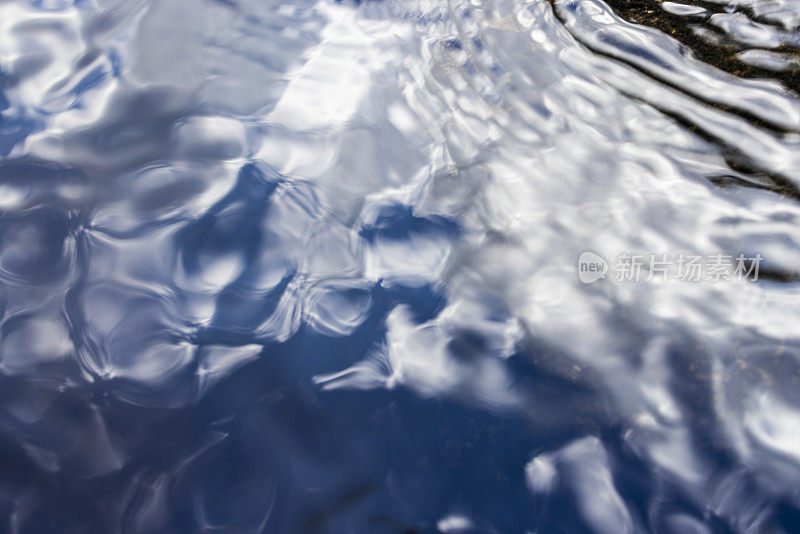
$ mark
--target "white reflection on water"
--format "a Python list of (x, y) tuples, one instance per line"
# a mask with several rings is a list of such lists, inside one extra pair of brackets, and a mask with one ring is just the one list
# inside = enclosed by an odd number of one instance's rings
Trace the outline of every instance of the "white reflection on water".
[[(94, 391), (132, 407), (191, 410), (237, 370), (270, 358), (310, 390), (294, 399), (309, 412), (339, 402), (341, 390), (410, 392), (428, 402), (450, 401), (503, 418), (520, 416), (544, 438), (504, 475), (527, 483), (537, 504), (545, 493), (575, 504), (577, 531), (704, 531), (710, 517), (734, 531), (774, 528), (781, 505), (798, 511), (799, 311), (794, 277), (800, 255), (800, 207), (789, 186), (800, 182), (800, 100), (777, 81), (741, 79), (706, 65), (661, 31), (624, 22), (601, 0), (357, 2), (171, 1), (0, 2), (0, 155), (0, 277), (3, 307), (0, 328), (0, 373), (32, 396), (3, 402), (3, 429), (41, 471), (82, 480), (115, 471), (134, 490), (146, 485), (147, 496), (114, 496), (107, 515), (144, 533), (180, 523), (175, 489), (187, 469), (203, 471), (230, 434), (214, 433), (176, 455), (182, 459), (145, 473), (126, 460), (145, 446), (88, 398), (73, 418), (47, 434), (39, 423), (53, 418), (55, 391)], [(573, 270), (578, 254), (588, 248), (609, 259), (621, 253), (763, 254), (769, 275), (758, 283), (620, 283), (609, 277), (586, 287)], [(741, 56), (769, 67), (768, 50), (798, 42), (798, 2), (755, 2), (745, 11), (713, 15), (707, 23), (750, 48)], [(206, 481), (190, 506), (195, 527), (259, 531), (283, 505), (280, 487), (240, 508), (226, 508), (204, 494), (220, 481)], [(302, 503), (314, 502), (312, 481), (336, 471), (290, 438), (276, 437), (274, 447), (293, 459)], [(496, 519), (461, 514), (455, 501), (415, 522), (447, 531), (485, 529)], [(657, 486), (637, 505), (616, 479), (629, 469), (653, 476)], [(246, 492), (274, 486), (271, 464), (239, 474)], [(8, 505), (23, 525), (36, 506), (13, 498)], [(273, 528), (337, 530), (293, 518)], [(676, 511), (663, 504), (677, 492), (689, 505)], [(253, 394), (267, 406), (289, 392)], [(414, 309), (419, 294), (426, 295), (431, 314)], [(702, 11), (672, 6), (670, 12), (693, 18)], [(327, 361), (313, 360), (310, 345), (329, 352)], [(351, 446), (365, 429), (337, 437)], [(237, 419), (235, 410), (207, 426)], [(357, 514), (346, 523), (367, 528)], [(280, 436), (288, 422), (272, 421)], [(389, 475), (380, 483), (395, 491)]]

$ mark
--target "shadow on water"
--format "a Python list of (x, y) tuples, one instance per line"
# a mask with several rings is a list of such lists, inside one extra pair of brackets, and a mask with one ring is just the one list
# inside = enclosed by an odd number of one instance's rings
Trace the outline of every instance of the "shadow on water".
[[(788, 90), (800, 94), (800, 62), (793, 68), (792, 63), (784, 70), (761, 67), (743, 61), (740, 55), (743, 51), (755, 49), (751, 44), (737, 40), (735, 35), (731, 35), (708, 21), (715, 14), (729, 15), (736, 13), (750, 20), (755, 25), (761, 25), (779, 32), (783, 29), (778, 23), (757, 15), (745, 5), (739, 6), (722, 2), (708, 2), (700, 0), (691, 0), (677, 4), (655, 0), (610, 0), (608, 3), (618, 15), (629, 22), (648, 26), (659, 30), (683, 43), (697, 58), (719, 69), (744, 78), (760, 78), (778, 80)], [(781, 43), (767, 49), (772, 53), (795, 58), (800, 61), (800, 43)], [(669, 11), (671, 5), (682, 7), (684, 14)], [(689, 9), (696, 6), (697, 10)]]

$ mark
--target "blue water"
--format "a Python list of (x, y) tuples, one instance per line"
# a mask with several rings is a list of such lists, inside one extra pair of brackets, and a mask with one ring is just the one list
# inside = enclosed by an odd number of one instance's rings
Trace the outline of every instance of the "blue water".
[[(800, 69), (800, 4), (795, 0), (653, 2), (652, 8), (686, 19), (686, 30), (735, 58), (713, 66), (659, 29), (625, 20), (601, 0), (389, 0), (369, 2), (238, 0), (0, 0), (0, 532), (19, 533), (584, 533), (800, 533), (800, 203), (800, 102), (792, 73)], [(761, 277), (722, 281), (579, 279), (576, 260), (586, 250), (610, 261), (622, 254), (762, 255)], [(749, 65), (760, 77), (738, 77), (729, 64)]]

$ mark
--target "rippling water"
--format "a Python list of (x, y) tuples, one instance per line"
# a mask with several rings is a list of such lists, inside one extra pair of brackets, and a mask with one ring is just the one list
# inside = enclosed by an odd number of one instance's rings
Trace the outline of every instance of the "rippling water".
[[(400, 533), (404, 532), (681, 533), (800, 532), (800, 97), (800, 2), (796, 0), (610, 0), (391, 0), (362, 2), (241, 0), (0, 0), (0, 514), (3, 532), (197, 532)], [(761, 278), (741, 281), (618, 280), (611, 276), (583, 285), (576, 274), (576, 258), (587, 249), (607, 259), (624, 254), (762, 254)]]

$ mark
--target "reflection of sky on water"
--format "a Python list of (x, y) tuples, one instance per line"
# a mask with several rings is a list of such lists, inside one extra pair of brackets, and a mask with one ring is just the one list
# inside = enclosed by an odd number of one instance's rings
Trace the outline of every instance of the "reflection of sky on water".
[[(800, 362), (796, 284), (790, 283), (800, 256), (799, 207), (791, 186), (799, 180), (800, 100), (776, 81), (739, 79), (696, 60), (666, 34), (621, 20), (600, 0), (428, 2), (105, 1), (15, 1), (0, 2), (0, 449), (0, 515), (8, 532), (793, 532), (800, 523)], [(587, 248), (609, 259), (623, 253), (762, 254), (768, 275), (756, 283), (619, 282), (610, 277), (585, 286), (577, 278), (575, 260)], [(797, 36), (798, 4), (755, 2), (729, 17), (714, 15), (707, 23), (751, 48), (750, 59), (768, 67)], [(695, 18), (698, 11), (671, 6), (671, 12)]]

